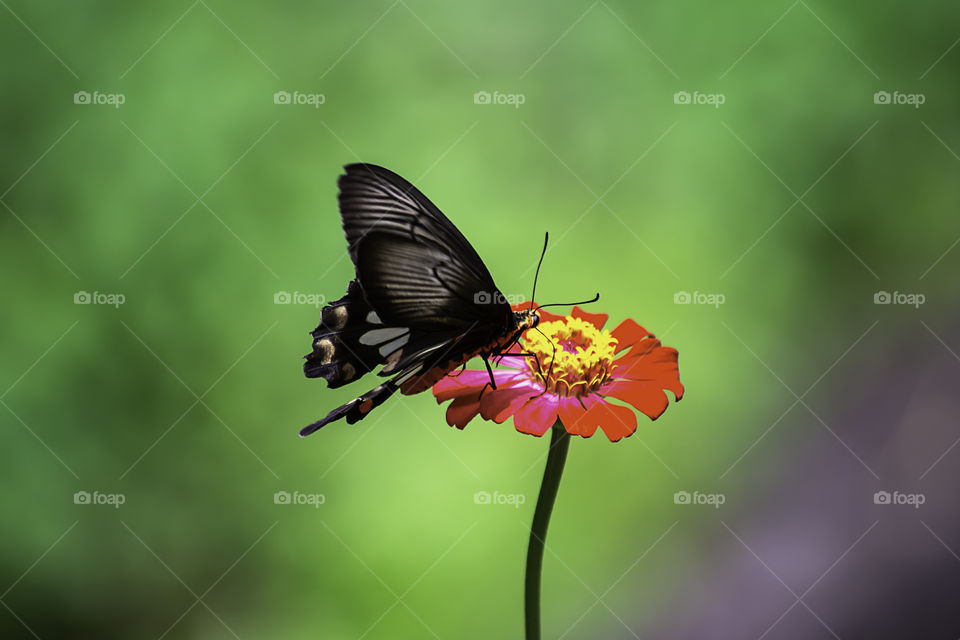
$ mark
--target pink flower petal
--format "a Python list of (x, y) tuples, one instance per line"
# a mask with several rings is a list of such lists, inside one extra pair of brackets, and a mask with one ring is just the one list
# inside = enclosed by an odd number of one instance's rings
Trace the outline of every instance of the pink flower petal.
[(527, 371), (527, 366), (526, 362), (530, 358), (524, 357), (509, 356), (503, 358), (498, 362), (498, 366), (515, 370)]
[(499, 424), (503, 422), (526, 404), (528, 400), (540, 392), (530, 385), (519, 384), (514, 386), (499, 388), (495, 391), (487, 390), (480, 401), (480, 412), (483, 419), (493, 421)]
[(514, 426), (520, 432), (538, 436), (542, 436), (556, 421), (558, 413), (558, 397), (551, 394), (545, 394), (529, 401), (514, 414)]
[(433, 387), (433, 392), (437, 399), (438, 403), (474, 392), (478, 394), (485, 383), (489, 382), (489, 377), (486, 371), (467, 370), (460, 374), (452, 377), (450, 376), (445, 377), (436, 383)]

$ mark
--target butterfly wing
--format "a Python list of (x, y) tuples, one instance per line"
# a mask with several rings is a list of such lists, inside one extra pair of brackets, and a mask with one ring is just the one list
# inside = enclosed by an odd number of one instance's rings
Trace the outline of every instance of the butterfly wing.
[(476, 322), (478, 326), (501, 325), (510, 319), (510, 308), (494, 283), (488, 270), (472, 246), (442, 212), (414, 186), (398, 175), (382, 167), (369, 164), (351, 164), (339, 181), (340, 191), (339, 200), (344, 230), (360, 282), (368, 299), (385, 323), (431, 330), (468, 327)]
[(314, 333), (314, 351), (306, 357), (305, 371), (308, 377), (325, 377), (331, 387), (347, 384), (382, 364), (380, 375), (394, 375), (392, 379), (340, 407), (300, 432), (304, 436), (335, 420), (345, 418), (349, 424), (359, 420), (401, 388), (407, 393), (424, 390), (424, 375), (433, 378), (458, 366), (511, 329), (512, 312), (476, 251), (441, 211), (410, 183), (385, 168), (368, 164), (351, 164), (340, 179), (339, 201), (344, 230), (357, 276), (344, 298), (324, 308), (321, 324)]

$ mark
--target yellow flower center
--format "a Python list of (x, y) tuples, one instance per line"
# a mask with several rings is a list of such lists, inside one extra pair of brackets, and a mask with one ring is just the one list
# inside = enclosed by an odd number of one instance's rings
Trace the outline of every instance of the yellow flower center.
[(618, 341), (607, 330), (598, 330), (591, 322), (567, 316), (564, 320), (541, 323), (538, 327), (543, 335), (535, 330), (526, 332), (522, 348), (527, 352), (536, 355), (536, 359), (527, 357), (527, 363), (533, 377), (544, 384), (547, 392), (563, 396), (584, 396), (596, 390), (609, 378)]

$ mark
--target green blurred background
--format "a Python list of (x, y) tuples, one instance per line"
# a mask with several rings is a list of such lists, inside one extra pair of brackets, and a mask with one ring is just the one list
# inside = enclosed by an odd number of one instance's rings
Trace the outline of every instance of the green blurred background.
[[(799, 443), (817, 442), (840, 456), (867, 493), (880, 489), (872, 455), (848, 444), (842, 415), (853, 403), (845, 393), (867, 372), (894, 368), (909, 343), (920, 344), (956, 374), (956, 286), (958, 221), (960, 8), (931, 2), (907, 8), (866, 2), (490, 3), (230, 3), (215, 0), (147, 5), (101, 2), (65, 5), (7, 0), (0, 11), (3, 65), (0, 245), (4, 292), (4, 356), (0, 369), (4, 506), (0, 609), (4, 637), (279, 638), (519, 637), (522, 626), (522, 567), (547, 442), (479, 419), (462, 432), (449, 428), (430, 394), (395, 400), (358, 425), (336, 424), (303, 441), (296, 431), (365, 388), (327, 389), (300, 369), (320, 312), (311, 304), (274, 304), (278, 291), (339, 298), (352, 274), (336, 206), (336, 179), (345, 162), (384, 164), (417, 184), (471, 240), (505, 294), (528, 294), (544, 231), (552, 233), (537, 295), (542, 303), (603, 295), (593, 310), (635, 319), (679, 351), (685, 399), (615, 446), (601, 436), (574, 442), (551, 529), (544, 578), (545, 637), (643, 637), (650, 620), (678, 616), (704, 562), (724, 562), (712, 549), (740, 517), (761, 518)], [(936, 432), (913, 461), (917, 477), (960, 434)], [(675, 491), (724, 493), (723, 510), (674, 504)], [(923, 293), (923, 306), (873, 304), (877, 291)], [(524, 495), (521, 507), (474, 504), (477, 491)], [(275, 504), (276, 492), (323, 494), (322, 505)], [(723, 294), (723, 305), (674, 304), (679, 292)], [(123, 495), (123, 505), (74, 504), (80, 491)], [(923, 105), (874, 103), (877, 91), (924, 95)], [(480, 91), (523, 95), (521, 106), (474, 103)], [(123, 295), (123, 305), (74, 304), (76, 292)], [(76, 92), (123, 95), (123, 105), (75, 103)], [(275, 103), (277, 91), (324, 96), (320, 105)], [(722, 105), (676, 103), (680, 91), (724, 96)], [(827, 369), (831, 369), (786, 419), (757, 440)], [(897, 391), (863, 389), (857, 403)]]

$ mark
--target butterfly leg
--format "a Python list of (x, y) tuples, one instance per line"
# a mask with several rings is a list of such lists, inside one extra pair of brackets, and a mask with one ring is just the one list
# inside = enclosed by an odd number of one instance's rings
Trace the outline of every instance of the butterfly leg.
[[(534, 358), (537, 365), (538, 373), (542, 381), (546, 381), (552, 373), (553, 367), (553, 358), (555, 358), (555, 348), (549, 371), (545, 376), (538, 356), (539, 355), (532, 353), (518, 352), (495, 354), (501, 358), (506, 356), (515, 357), (530, 357)], [(546, 386), (544, 386), (544, 390), (535, 396), (532, 396), (531, 399), (538, 398), (546, 393)]]
[(488, 388), (497, 389), (496, 382), (487, 356), (481, 356), (486, 366), (489, 377), (490, 378), (489, 382), (485, 383), (478, 397), (478, 401), (480, 398), (481, 400), (484, 393)]
[(494, 355), (499, 358), (508, 357), (530, 357), (534, 358), (537, 364), (538, 372), (542, 377), (542, 373), (543, 374), (538, 355), (533, 353), (517, 352), (512, 352), (508, 353), (502, 353)]
[(463, 364), (462, 364), (459, 371), (455, 374), (448, 374), (447, 378), (448, 377), (454, 378), (458, 377), (463, 374), (466, 368), (466, 363), (465, 363)]
[(491, 382), (488, 383), (493, 390), (497, 389), (496, 383), (488, 357), (482, 357), (483, 360), (486, 366), (487, 371)]
[(484, 393), (489, 387), (490, 389), (490, 383), (488, 382), (482, 387), (481, 391), (478, 396), (478, 401), (481, 400)]

